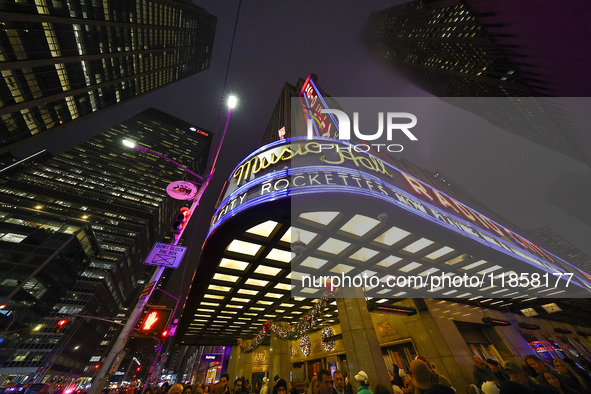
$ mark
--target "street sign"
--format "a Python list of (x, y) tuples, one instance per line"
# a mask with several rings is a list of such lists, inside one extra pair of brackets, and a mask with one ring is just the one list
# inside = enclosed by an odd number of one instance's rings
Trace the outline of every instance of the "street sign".
[(198, 186), (192, 182), (184, 181), (176, 181), (169, 184), (166, 189), (168, 195), (175, 199), (180, 200), (187, 200), (193, 198), (197, 194), (198, 190)]
[(201, 361), (204, 362), (222, 361), (222, 354), (202, 354)]
[(116, 358), (109, 371), (109, 374), (113, 374), (116, 373), (126, 353), (125, 350), (121, 350), (117, 355)]
[(155, 243), (150, 253), (143, 263), (147, 265), (162, 266), (168, 268), (178, 268), (186, 252), (187, 247), (171, 245), (172, 244), (159, 243)]
[(149, 295), (151, 292), (156, 283), (155, 281), (153, 282), (151, 282), (146, 285), (140, 296), (140, 298), (143, 298)]

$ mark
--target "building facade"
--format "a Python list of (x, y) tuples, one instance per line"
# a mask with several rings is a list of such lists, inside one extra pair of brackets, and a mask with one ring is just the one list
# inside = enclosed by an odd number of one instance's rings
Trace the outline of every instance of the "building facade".
[(591, 91), (591, 82), (583, 67), (589, 59), (580, 49), (586, 46), (584, 37), (591, 33), (588, 26), (578, 22), (583, 15), (591, 16), (590, 11), (581, 5), (564, 6), (551, 2), (521, 4), (525, 7), (518, 11), (515, 5), (490, 1), (449, 1), (415, 0), (374, 13), (367, 22), (364, 34), (366, 43), (388, 64), (404, 73), (424, 90), (438, 97), (454, 97), (449, 102), (485, 118), (492, 124), (589, 165), (591, 161), (588, 151), (591, 146), (591, 140), (578, 119), (588, 105), (584, 101), (539, 99), (522, 100), (523, 97), (587, 97)]
[(46, 135), (87, 116), (209, 68), (217, 18), (188, 1), (156, 0), (95, 1), (29, 0), (28, 1), (0, 1), (0, 70), (2, 74), (0, 81), (0, 153), (6, 152), (42, 135)]
[[(103, 132), (94, 138), (46, 161), (40, 162), (9, 174), (0, 187), (0, 198), (2, 202), (3, 223), (20, 225), (21, 232), (6, 232), (3, 239), (9, 243), (4, 256), (16, 269), (4, 271), (3, 283), (28, 289), (36, 283), (34, 277), (23, 285), (24, 261), (14, 258), (14, 251), (22, 248), (33, 237), (21, 231), (37, 229), (54, 233), (77, 234), (86, 256), (78, 259), (67, 277), (73, 280), (62, 286), (65, 293), (60, 299), (46, 305), (44, 320), (24, 319), (23, 315), (16, 315), (24, 333), (40, 326), (19, 342), (14, 342), (0, 370), (1, 374), (10, 378), (46, 380), (58, 376), (77, 377), (92, 374), (121, 328), (116, 324), (124, 321), (152, 270), (142, 263), (156, 241), (166, 241), (170, 236), (169, 227), (181, 203), (166, 196), (165, 190), (168, 183), (186, 178), (188, 174), (170, 162), (137, 150), (124, 148), (122, 138), (130, 139), (185, 165), (196, 172), (202, 172), (206, 166), (211, 143), (211, 133), (154, 109), (149, 109), (132, 118)], [(12, 301), (26, 308), (30, 302), (41, 305), (40, 301), (22, 298), (26, 295), (22, 290)], [(111, 319), (112, 324), (100, 324), (81, 315)], [(52, 246), (58, 251), (65, 246), (52, 238)], [(36, 258), (30, 265), (39, 265), (44, 262)], [(95, 241), (82, 241), (82, 234)], [(62, 320), (67, 320), (63, 327), (55, 325)], [(5, 295), (10, 294), (11, 288), (4, 288)], [(48, 264), (40, 274), (50, 269)]]
[[(390, 383), (386, 373), (394, 364), (407, 370), (415, 356), (425, 357), (460, 390), (472, 383), (473, 356), (503, 361), (519, 361), (527, 354), (536, 354), (548, 360), (566, 355), (575, 357), (591, 355), (586, 321), (566, 312), (568, 302), (549, 300), (563, 293), (564, 287), (516, 285), (517, 272), (529, 278), (573, 274), (577, 290), (570, 295), (582, 302), (570, 306), (591, 311), (588, 299), (591, 278), (567, 261), (538, 245), (523, 230), (478, 204), (443, 174), (424, 170), (405, 160), (387, 160), (364, 150), (355, 150), (349, 142), (336, 139), (333, 134), (309, 140), (294, 117), (320, 113), (325, 102), (313, 76), (292, 87), (286, 85), (280, 97), (289, 101), (277, 105), (263, 141), (268, 143), (245, 158), (235, 169), (220, 196), (184, 311), (176, 339), (179, 344), (232, 346), (228, 368), (231, 380), (242, 375), (254, 382), (277, 375), (302, 386), (322, 369), (345, 371), (351, 376), (362, 370), (368, 374), (371, 385)], [(330, 119), (319, 120), (319, 136), (330, 130)], [(542, 318), (541, 308), (551, 310), (555, 318)], [(469, 285), (461, 278), (486, 279)], [(289, 100), (289, 91), (297, 91), (296, 101)], [(537, 313), (526, 316), (526, 307)], [(291, 125), (280, 124), (291, 117)]]

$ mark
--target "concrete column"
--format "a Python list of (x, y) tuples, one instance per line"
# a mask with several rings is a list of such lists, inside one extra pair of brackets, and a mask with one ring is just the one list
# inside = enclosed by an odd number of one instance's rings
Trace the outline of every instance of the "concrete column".
[[(279, 375), (279, 377), (288, 381), (289, 381), (291, 366), (291, 361), (289, 353), (289, 341), (280, 339), (273, 333), (271, 333), (271, 339), (269, 367), (269, 392), (272, 392), (274, 385), (273, 379), (275, 375)], [(284, 322), (279, 324), (284, 325)]]
[(365, 300), (361, 294), (361, 298), (336, 298), (337, 306), (343, 337), (348, 367), (350, 375), (350, 380), (355, 393), (359, 386), (358, 382), (355, 381), (354, 376), (361, 370), (365, 371), (369, 377), (370, 389), (374, 388), (376, 384), (381, 383), (388, 387), (390, 387), (387, 371), (372, 320)]
[(236, 378), (244, 376), (246, 380), (247, 379), (252, 383), (252, 372), (253, 366), (254, 352), (247, 353), (241, 352), (238, 363), (238, 372)]
[(239, 365), (239, 360), (241, 353), (240, 346), (232, 346), (229, 358), (227, 374), (230, 376), (231, 384), (230, 382), (230, 386), (236, 378), (238, 373)]

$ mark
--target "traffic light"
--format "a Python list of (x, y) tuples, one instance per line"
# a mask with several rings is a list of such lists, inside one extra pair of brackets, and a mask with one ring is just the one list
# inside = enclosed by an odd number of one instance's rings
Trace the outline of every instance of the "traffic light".
[(172, 313), (172, 310), (161, 307), (150, 307), (147, 312), (143, 320), (139, 329), (140, 332), (146, 334), (160, 333), (166, 329)]
[(94, 366), (94, 370), (98, 370), (100, 368), (100, 364), (95, 364)]
[(168, 335), (168, 330), (164, 330), (163, 332), (162, 330), (161, 336), (162, 338), (166, 338)]
[(179, 233), (183, 230), (191, 215), (190, 208), (186, 207), (182, 207), (179, 211), (179, 214), (177, 214), (175, 220), (172, 222), (171, 227), (171, 231), (174, 233)]
[(56, 331), (58, 334), (67, 322), (67, 319), (63, 319), (59, 321), (58, 320)]
[(139, 366), (136, 368), (136, 372), (140, 372), (141, 370), (141, 366)]

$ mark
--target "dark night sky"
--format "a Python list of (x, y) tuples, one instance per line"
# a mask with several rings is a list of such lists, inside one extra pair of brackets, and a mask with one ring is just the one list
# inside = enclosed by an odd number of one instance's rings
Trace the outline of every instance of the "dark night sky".
[[(351, 1), (288, 1), (266, 0), (253, 2), (245, 1), (241, 5), (226, 91), (239, 97), (239, 106), (233, 113), (216, 174), (203, 204), (202, 223), (209, 222), (213, 204), (224, 181), (238, 162), (257, 147), (285, 82), (296, 83), (299, 78), (315, 72), (323, 89), (334, 97), (424, 97), (429, 95), (405, 79), (395, 70), (381, 64), (361, 42), (360, 33), (371, 12), (397, 4), (395, 0)], [(539, 186), (569, 170), (582, 174), (589, 171), (588, 167), (502, 130), (466, 130), (461, 128), (444, 135), (433, 130), (420, 136), (419, 146), (406, 152), (408, 159), (429, 170), (439, 170), (466, 188), (485, 205), (523, 228), (548, 225), (591, 255), (590, 229), (545, 200), (540, 194)], [(194, 2), (218, 17), (218, 21), (211, 65), (207, 70), (72, 126), (16, 153), (21, 156), (47, 146), (53, 153), (58, 153), (151, 106), (211, 131), (215, 130), (238, 5), (236, 1), (200, 0)], [(203, 229), (194, 237), (193, 256), (203, 243)], [(225, 110), (222, 111), (219, 128), (221, 133), (225, 120)], [(445, 114), (434, 114), (434, 119), (438, 116), (445, 118)]]

